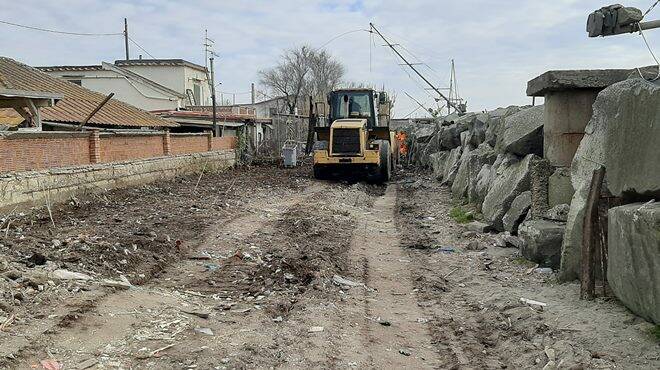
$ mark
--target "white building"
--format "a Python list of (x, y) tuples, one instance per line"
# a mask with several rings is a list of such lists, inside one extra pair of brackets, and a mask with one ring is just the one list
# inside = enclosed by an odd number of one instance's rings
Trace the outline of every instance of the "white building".
[(113, 92), (116, 99), (126, 102), (147, 111), (174, 110), (190, 106), (211, 105), (211, 94), (205, 67), (180, 59), (138, 59), (136, 60), (118, 60), (113, 64), (104, 62), (100, 65), (84, 66), (57, 66), (37, 67), (42, 71), (52, 76), (61, 78), (77, 84), (94, 91), (108, 95)]

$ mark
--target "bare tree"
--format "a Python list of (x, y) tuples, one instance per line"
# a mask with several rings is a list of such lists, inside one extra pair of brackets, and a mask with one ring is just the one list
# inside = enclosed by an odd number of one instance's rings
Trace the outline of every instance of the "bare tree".
[(305, 45), (297, 48), (286, 50), (277, 66), (259, 72), (261, 84), (268, 88), (276, 95), (285, 97), (287, 106), (290, 114), (294, 114), (297, 106), (309, 95), (317, 98), (326, 94), (337, 86), (345, 74), (345, 68), (341, 63), (333, 59), (327, 51), (317, 51)]

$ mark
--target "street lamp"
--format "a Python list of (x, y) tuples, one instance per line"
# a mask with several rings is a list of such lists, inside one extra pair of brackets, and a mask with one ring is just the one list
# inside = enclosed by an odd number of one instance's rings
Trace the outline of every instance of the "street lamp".
[(589, 37), (610, 36), (647, 30), (656, 28), (660, 28), (660, 20), (642, 22), (644, 16), (641, 10), (631, 7), (625, 7), (619, 4), (601, 8), (590, 14), (587, 23), (587, 30)]

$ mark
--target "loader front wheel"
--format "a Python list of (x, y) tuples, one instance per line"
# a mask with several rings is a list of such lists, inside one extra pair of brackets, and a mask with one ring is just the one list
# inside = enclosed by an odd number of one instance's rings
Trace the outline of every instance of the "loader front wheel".
[(377, 142), (379, 145), (379, 152), (380, 162), (378, 167), (374, 174), (370, 178), (370, 182), (377, 183), (385, 183), (390, 180), (391, 175), (392, 161), (391, 163), (392, 158), (390, 152), (390, 142), (383, 140)]

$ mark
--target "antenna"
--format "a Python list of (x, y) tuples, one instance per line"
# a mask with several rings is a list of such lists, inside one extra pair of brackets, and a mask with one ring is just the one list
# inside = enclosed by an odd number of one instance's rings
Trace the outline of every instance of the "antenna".
[(383, 39), (387, 46), (391, 48), (402, 61), (411, 69), (428, 85), (444, 100), (447, 102), (448, 109), (453, 108), (460, 114), (465, 113), (465, 107), (461, 105), (454, 104), (451, 99), (446, 96), (423, 75), (419, 72), (417, 68), (412, 64), (395, 48), (395, 44), (390, 43), (383, 35), (374, 25), (373, 23), (370, 23), (370, 28), (374, 31)]

